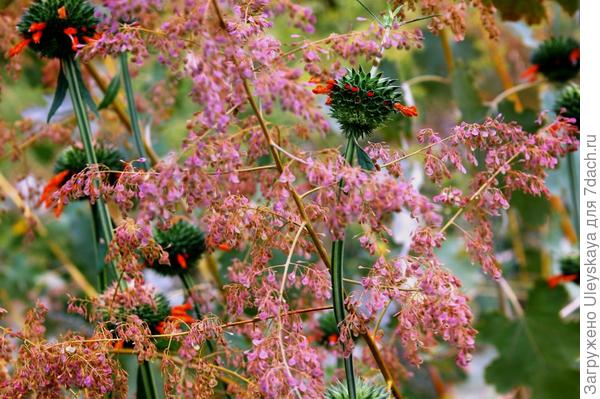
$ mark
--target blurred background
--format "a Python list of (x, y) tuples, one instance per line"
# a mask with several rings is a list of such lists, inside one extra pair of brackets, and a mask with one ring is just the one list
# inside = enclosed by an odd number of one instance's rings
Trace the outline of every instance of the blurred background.
[[(465, 292), (471, 299), (479, 331), (477, 352), (466, 371), (455, 366), (453, 355), (443, 345), (428, 354), (421, 368), (406, 367), (413, 377), (404, 381), (402, 388), (408, 398), (483, 399), (508, 398), (578, 398), (578, 279), (556, 277), (578, 274), (577, 199), (577, 170), (565, 159), (548, 177), (551, 201), (522, 194), (513, 196), (511, 209), (495, 220), (496, 249), (509, 289), (491, 280), (468, 260), (461, 237), (450, 237), (439, 253), (443, 261), (463, 282)], [(78, 137), (71, 133), (75, 124), (68, 99), (55, 115), (56, 124), (43, 127), (55, 87), (58, 68), (56, 61), (42, 61), (35, 57), (24, 58), (18, 79), (6, 66), (9, 60), (0, 56), (2, 80), (0, 107), (0, 174), (0, 245), (0, 306), (10, 311), (3, 323), (20, 328), (26, 310), (39, 300), (50, 307), (47, 327), (50, 336), (71, 329), (86, 331), (90, 327), (79, 317), (66, 313), (66, 294), (81, 295), (86, 283), (76, 282), (78, 273), (93, 285), (97, 274), (92, 272), (95, 259), (91, 242), (93, 232), (87, 204), (80, 202), (69, 205), (59, 219), (37, 203), (41, 191), (52, 175), (53, 164), (64, 147)], [(477, 14), (469, 13), (464, 40), (456, 42), (449, 30), (435, 36), (427, 28), (427, 21), (416, 22), (410, 26), (423, 28), (424, 48), (386, 51), (381, 66), (383, 74), (400, 80), (407, 102), (418, 106), (419, 118), (390, 123), (369, 140), (374, 142), (385, 141), (404, 150), (417, 148), (416, 133), (426, 127), (444, 133), (461, 121), (478, 122), (501, 113), (507, 121), (518, 121), (527, 131), (535, 132), (537, 116), (544, 111), (554, 112), (556, 100), (565, 87), (539, 79), (533, 85), (520, 76), (532, 65), (531, 54), (543, 41), (553, 37), (567, 37), (579, 40), (578, 1), (491, 0), (498, 9), (499, 40), (489, 40)], [(188, 96), (190, 82), (176, 79), (155, 62), (147, 62), (136, 72), (135, 87), (140, 110), (153, 110), (142, 114), (142, 123), (152, 134), (153, 149), (161, 158), (180, 148), (187, 134), (186, 121), (197, 109)], [(309, 38), (314, 41), (332, 34), (367, 29), (373, 19), (358, 2), (349, 0), (308, 1), (317, 18), (316, 30)], [(94, 126), (98, 135), (110, 140), (133, 159), (134, 150), (128, 146), (116, 113), (103, 111), (104, 124)], [(391, 221), (393, 239), (388, 244), (393, 253), (400, 253), (408, 241), (408, 215), (396, 214)], [(355, 240), (347, 246), (348, 270), (360, 276), (358, 265), (371, 262)], [(423, 175), (421, 160), (415, 157), (407, 165), (407, 173), (424, 192), (434, 192)], [(297, 32), (281, 17), (272, 29), (274, 35), (291, 48)], [(178, 283), (149, 272), (148, 278), (169, 293), (175, 303), (182, 294)], [(118, 69), (115, 60), (105, 59), (97, 65), (106, 84)], [(333, 133), (317, 138), (313, 145), (318, 148), (342, 145), (335, 128)], [(269, 119), (280, 124), (294, 123), (288, 114), (276, 109)], [(384, 0), (363, 1), (376, 14), (386, 9)], [(224, 281), (229, 260), (237, 255), (234, 251), (218, 260)], [(16, 6), (9, 0), (1, 0), (0, 11)], [(21, 204), (7, 191), (17, 189)], [(88, 69), (84, 71), (86, 79), (94, 80)], [(569, 161), (578, 166), (577, 153)], [(464, 186), (466, 182), (453, 181), (454, 186)], [(101, 92), (92, 92), (100, 101)], [(568, 84), (578, 84), (577, 77)]]

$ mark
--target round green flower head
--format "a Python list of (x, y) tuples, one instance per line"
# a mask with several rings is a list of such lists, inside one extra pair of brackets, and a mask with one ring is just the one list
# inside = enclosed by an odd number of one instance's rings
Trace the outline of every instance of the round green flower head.
[(573, 84), (568, 86), (562, 91), (557, 99), (554, 107), (554, 111), (558, 114), (565, 110), (562, 113), (563, 116), (576, 119), (576, 124), (579, 129), (580, 125), (580, 91), (578, 86)]
[(581, 255), (577, 254), (569, 256), (565, 257), (560, 260), (560, 268), (562, 275), (574, 275), (577, 277), (573, 281), (579, 286), (580, 280), (580, 256)]
[(23, 40), (10, 51), (9, 55), (13, 56), (19, 53), (27, 46), (44, 57), (66, 59), (74, 56), (79, 47), (98, 38), (96, 28), (97, 20), (94, 7), (87, 0), (36, 0), (23, 15), (17, 26)]
[(573, 78), (579, 73), (579, 43), (575, 40), (571, 38), (558, 37), (545, 40), (532, 55), (532, 63), (536, 69), (535, 72), (542, 73), (549, 81), (563, 83)]
[(327, 345), (331, 346), (336, 344), (339, 338), (338, 326), (333, 312), (328, 312), (319, 318), (319, 327), (321, 331), (322, 337), (320, 343), (324, 345)]
[[(84, 170), (88, 165), (86, 154), (83, 148), (69, 147), (62, 153), (56, 162), (54, 170), (56, 174), (67, 170), (71, 175), (76, 174)], [(102, 146), (94, 146), (94, 150), (98, 163), (113, 171), (120, 171), (123, 169), (122, 154), (114, 148)]]
[[(383, 387), (374, 385), (362, 379), (358, 379), (356, 387), (356, 399), (386, 399), (390, 398), (390, 393)], [(346, 384), (342, 381), (337, 384), (329, 387), (325, 393), (325, 399), (349, 399), (349, 396)]]
[(201, 230), (189, 223), (181, 220), (168, 229), (155, 231), (155, 239), (169, 255), (170, 265), (161, 264), (156, 260), (152, 268), (164, 275), (176, 275), (192, 271), (192, 266), (197, 262), (206, 249), (204, 235)]
[(325, 94), (329, 96), (326, 102), (331, 108), (331, 115), (337, 120), (346, 136), (350, 138), (359, 139), (370, 134), (384, 123), (395, 113), (399, 112), (408, 117), (417, 116), (417, 111), (415, 107), (407, 107), (399, 102), (402, 95), (393, 79), (382, 77), (382, 74), (372, 75), (361, 68), (357, 70), (351, 69), (342, 77), (335, 81), (330, 79), (325, 86), (319, 85), (312, 92), (316, 94)]
[(119, 307), (113, 310), (114, 317), (119, 321), (125, 321), (129, 315), (136, 315), (152, 329), (154, 329), (171, 314), (171, 307), (165, 295), (161, 293), (156, 293), (154, 297), (155, 306), (147, 304), (142, 304), (132, 308)]

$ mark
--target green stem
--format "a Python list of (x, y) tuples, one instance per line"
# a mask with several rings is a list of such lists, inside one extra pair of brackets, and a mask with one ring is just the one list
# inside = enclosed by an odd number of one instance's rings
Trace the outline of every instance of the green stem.
[(108, 272), (107, 268), (103, 267), (104, 261), (104, 257), (106, 254), (106, 247), (103, 245), (99, 245), (101, 233), (100, 229), (101, 223), (98, 211), (98, 207), (97, 203), (91, 204), (90, 202), (90, 206), (93, 219), (93, 232), (95, 240), (94, 244), (96, 257), (96, 265), (99, 271), (98, 280), (98, 287), (107, 287), (109, 279)]
[[(343, 276), (344, 246), (344, 239), (332, 241), (332, 254), (331, 258), (332, 266), (331, 272), (332, 284), (332, 290), (334, 313), (336, 321), (338, 325), (344, 320), (345, 316)], [(356, 399), (356, 387), (352, 353), (348, 357), (344, 357), (344, 364), (349, 395), (349, 399)], [(344, 157), (351, 166), (353, 162), (355, 151), (354, 139), (348, 139)], [(342, 196), (341, 192), (344, 182), (340, 181), (339, 186), (340, 190), (338, 196)]]
[(122, 52), (119, 57), (120, 61), (121, 71), (123, 78), (130, 120), (134, 139), (136, 148), (140, 157), (144, 158), (144, 169), (149, 170), (149, 162), (144, 149), (143, 141), (139, 125), (139, 120), (135, 102), (135, 97), (134, 95), (132, 81), (128, 66), (128, 52)]
[(137, 398), (151, 399), (155, 399), (159, 398), (159, 397), (153, 370), (149, 361), (144, 361), (139, 364), (138, 375), (138, 379)]
[(579, 205), (578, 198), (576, 173), (574, 153), (568, 153), (567, 158), (569, 178), (571, 199), (572, 205), (572, 216), (574, 220), (574, 223), (576, 230), (578, 240), (580, 235), (579, 214)]
[[(71, 58), (62, 59), (62, 65), (68, 84), (72, 104), (76, 117), (79, 130), (86, 155), (87, 162), (90, 164), (98, 164), (97, 159), (93, 148), (91, 127), (89, 122), (87, 113), (82, 94), (82, 89), (79, 85), (79, 81), (78, 77), (80, 73), (76, 61)], [(100, 223), (100, 238), (104, 239), (104, 244), (108, 246), (113, 237), (113, 229), (107, 206), (100, 196), (96, 201), (98, 216)], [(108, 282), (105, 278), (109, 273), (104, 267), (99, 278), (100, 288), (101, 292), (107, 287)], [(110, 272), (115, 276), (117, 275), (114, 263), (110, 263), (111, 268)], [(95, 180), (94, 184), (97, 189), (99, 188), (99, 182)]]

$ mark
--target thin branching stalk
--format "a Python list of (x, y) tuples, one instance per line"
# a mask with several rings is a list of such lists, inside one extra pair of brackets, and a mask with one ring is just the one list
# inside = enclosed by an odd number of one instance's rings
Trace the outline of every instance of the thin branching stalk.
[(135, 146), (139, 156), (144, 159), (143, 164), (145, 170), (148, 170), (150, 165), (146, 155), (143, 143), (143, 140), (139, 125), (139, 121), (133, 89), (132, 81), (128, 65), (128, 52), (122, 52), (119, 56), (121, 69), (127, 102), (127, 105)]
[[(62, 59), (62, 65), (68, 84), (68, 88), (82, 141), (88, 164), (97, 164), (97, 160), (93, 146), (91, 129), (87, 113), (82, 94), (82, 89), (79, 85), (79, 81), (78, 77), (79, 73), (78, 66), (75, 60), (71, 58)], [(98, 213), (100, 237), (103, 241), (107, 247), (113, 239), (113, 228), (107, 207), (101, 196), (96, 201), (97, 213)], [(117, 276), (115, 264), (111, 263), (102, 268), (99, 278), (99, 287), (102, 292), (105, 289), (111, 280)], [(95, 180), (94, 184), (97, 189), (99, 188), (99, 182)]]

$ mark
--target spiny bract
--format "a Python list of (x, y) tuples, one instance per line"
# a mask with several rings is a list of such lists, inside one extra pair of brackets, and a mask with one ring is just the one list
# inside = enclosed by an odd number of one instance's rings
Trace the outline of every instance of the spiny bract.
[(573, 281), (577, 284), (581, 283), (580, 282), (580, 256), (579, 253), (564, 257), (560, 261), (560, 270), (563, 275), (577, 275), (577, 278)]
[(45, 57), (62, 59), (73, 57), (76, 52), (79, 43), (85, 43), (95, 38), (97, 20), (94, 7), (87, 0), (36, 0), (24, 14), (17, 26), (26, 44), (33, 50)]
[(395, 113), (394, 105), (402, 98), (394, 79), (382, 77), (381, 72), (374, 76), (360, 69), (358, 70), (350, 70), (331, 87), (328, 103), (331, 107), (331, 114), (339, 123), (346, 136), (358, 139), (370, 134), (388, 120), (391, 115)]
[(157, 242), (169, 255), (170, 265), (160, 264), (157, 260), (152, 267), (158, 272), (165, 275), (175, 275), (193, 270), (193, 266), (205, 251), (205, 241), (203, 232), (201, 230), (189, 223), (184, 221), (179, 221), (167, 230), (157, 230), (155, 234), (155, 238)]
[(562, 115), (566, 117), (576, 119), (576, 124), (579, 129), (580, 125), (580, 91), (578, 86), (573, 84), (568, 86), (562, 91), (557, 99), (554, 107), (554, 111), (558, 114), (563, 110)]
[(556, 37), (544, 41), (536, 50), (532, 56), (532, 64), (538, 65), (538, 72), (542, 74), (551, 81), (556, 82), (565, 82), (575, 77), (579, 71), (579, 43), (572, 38)]
[[(86, 154), (83, 149), (75, 147), (69, 147), (62, 153), (56, 162), (54, 170), (57, 173), (67, 170), (73, 175), (83, 171), (88, 165)], [(119, 151), (111, 147), (99, 146), (95, 146), (94, 150), (98, 164), (102, 165), (112, 171), (119, 171), (123, 169), (123, 164), (121, 161), (123, 158)]]
[[(356, 399), (386, 399), (391, 398), (390, 393), (383, 387), (374, 385), (362, 379), (358, 379), (356, 382)], [(339, 383), (328, 388), (325, 394), (325, 399), (349, 399), (349, 396), (346, 384), (343, 382), (339, 382)]]
[(136, 315), (151, 328), (156, 327), (161, 322), (165, 320), (170, 314), (171, 309), (167, 298), (161, 292), (154, 295), (154, 306), (147, 304), (142, 304), (130, 309), (121, 306), (113, 310), (113, 314), (117, 321), (125, 321), (129, 315)]

